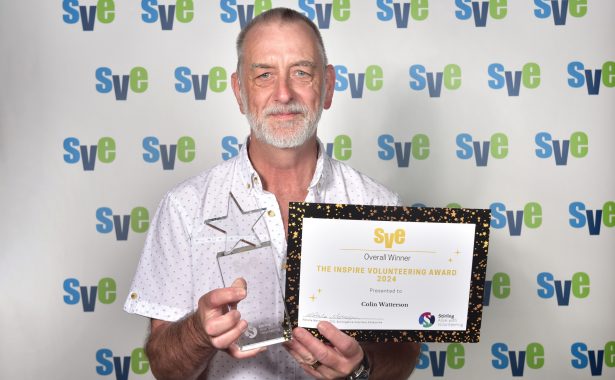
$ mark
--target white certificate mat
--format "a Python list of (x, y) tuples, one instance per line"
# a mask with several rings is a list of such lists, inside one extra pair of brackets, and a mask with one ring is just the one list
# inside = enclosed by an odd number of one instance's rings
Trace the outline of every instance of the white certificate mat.
[[(301, 215), (289, 229), (289, 248), (287, 282), (287, 303), (293, 322), (314, 332), (319, 321), (326, 320), (361, 340), (377, 341), (396, 340), (429, 341), (478, 341), (488, 241), (489, 210), (417, 208), (310, 204), (296, 204), (290, 214)], [(298, 264), (292, 261), (298, 245), (300, 249)], [(289, 302), (289, 296), (298, 295), (298, 302)], [(300, 221), (302, 228), (291, 232), (297, 226)]]

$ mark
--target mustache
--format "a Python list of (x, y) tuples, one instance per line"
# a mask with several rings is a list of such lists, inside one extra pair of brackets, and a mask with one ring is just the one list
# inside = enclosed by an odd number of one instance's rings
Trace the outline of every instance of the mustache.
[(309, 113), (309, 109), (304, 105), (298, 102), (293, 102), (286, 104), (275, 104), (270, 106), (263, 110), (263, 116), (266, 116), (278, 114), (297, 113), (305, 115)]

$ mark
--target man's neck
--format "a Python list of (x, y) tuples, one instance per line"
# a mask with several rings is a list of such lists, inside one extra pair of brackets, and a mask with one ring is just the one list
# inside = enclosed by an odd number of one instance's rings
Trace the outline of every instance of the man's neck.
[(252, 165), (259, 175), (261, 179), (264, 189), (277, 195), (285, 193), (295, 193), (299, 191), (306, 191), (313, 177), (316, 167), (318, 151), (318, 145), (315, 135), (300, 147), (283, 149), (273, 147), (260, 141), (255, 138), (251, 137), (248, 147), (248, 152)]

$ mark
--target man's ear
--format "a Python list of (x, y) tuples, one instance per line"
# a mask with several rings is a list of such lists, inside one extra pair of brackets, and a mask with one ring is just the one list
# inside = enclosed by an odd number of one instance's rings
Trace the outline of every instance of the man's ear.
[(243, 104), (241, 96), (240, 85), (239, 80), (239, 76), (237, 72), (236, 72), (232, 74), (231, 79), (231, 85), (237, 102), (241, 113), (244, 114), (246, 113), (244, 109), (243, 108)]
[(335, 71), (333, 65), (329, 64), (325, 69), (325, 95), (323, 107), (324, 109), (328, 109), (331, 107), (333, 94), (334, 94), (335, 78)]

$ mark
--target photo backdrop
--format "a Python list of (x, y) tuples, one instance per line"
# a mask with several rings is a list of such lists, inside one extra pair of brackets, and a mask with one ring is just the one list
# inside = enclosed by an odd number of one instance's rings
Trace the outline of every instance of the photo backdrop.
[(324, 112), (318, 133), (329, 153), (399, 192), (406, 205), (455, 206), (492, 209), (491, 234), (481, 342), (477, 344), (424, 344), (413, 379), (441, 378), (456, 379), (578, 379), (615, 377), (615, 298), (615, 177), (613, 149), (615, 138), (615, 2), (608, 0), (501, 0), (481, 1), (459, 0), (364, 1), (354, 0), (210, 0), (63, 0), (28, 2), (0, 1), (0, 193), (2, 216), (0, 220), (0, 379), (153, 379), (142, 349), (149, 321), (122, 311), (150, 220), (163, 194), (177, 183), (235, 155), (249, 131), (229, 87), (236, 62), (234, 43), (238, 31), (254, 15), (273, 6), (288, 6), (302, 11), (320, 27), (337, 79), (332, 109)]

